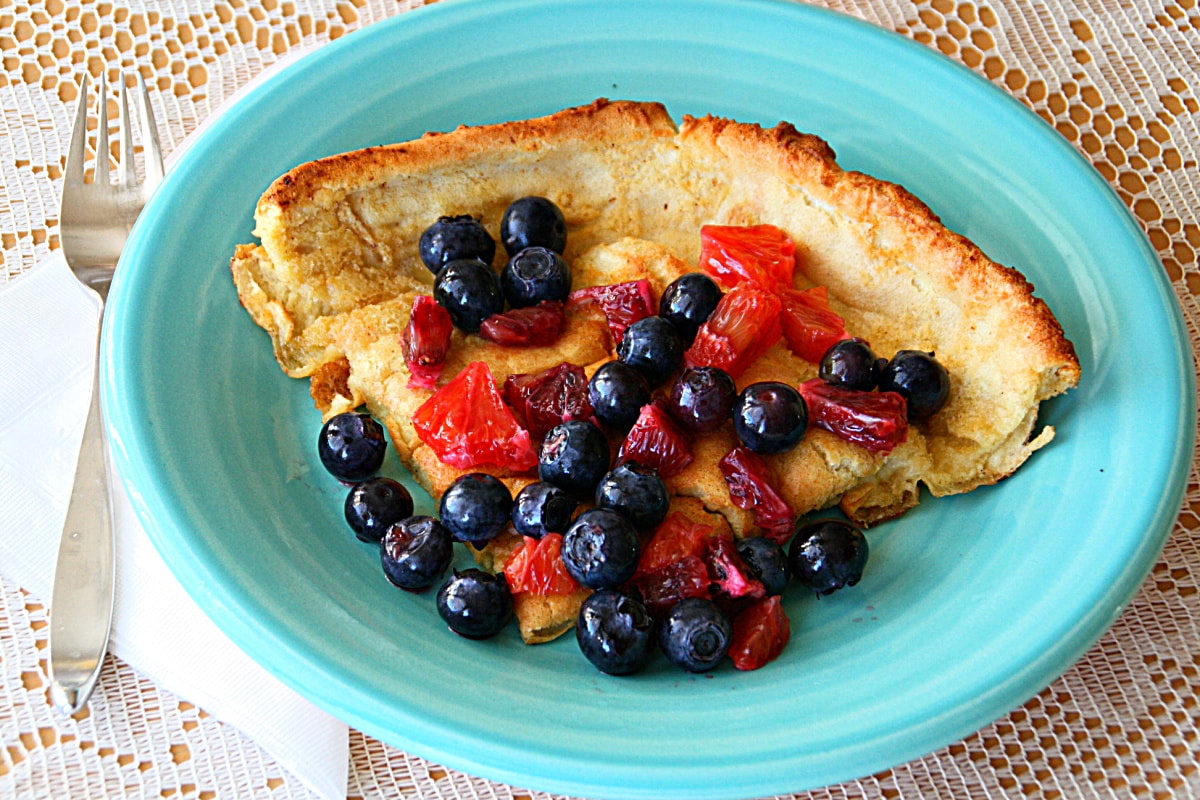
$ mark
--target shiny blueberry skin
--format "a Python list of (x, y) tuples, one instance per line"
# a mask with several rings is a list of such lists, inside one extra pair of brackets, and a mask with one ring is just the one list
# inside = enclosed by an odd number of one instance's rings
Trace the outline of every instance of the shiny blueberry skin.
[(360, 541), (378, 543), (389, 526), (413, 514), (414, 506), (412, 496), (405, 487), (391, 478), (377, 476), (353, 485), (348, 493), (344, 506), (345, 519)]
[(500, 280), (503, 293), (510, 306), (514, 308), (532, 306), (544, 301), (566, 301), (570, 293), (572, 282), (569, 266), (558, 253), (544, 247), (529, 247), (514, 254), (501, 271)]
[(693, 673), (706, 672), (716, 667), (728, 651), (732, 637), (732, 625), (723, 612), (709, 599), (698, 597), (683, 599), (674, 606), (663, 620), (659, 630), (659, 644), (664, 654), (671, 663)]
[(636, 369), (643, 374), (651, 388), (660, 385), (680, 366), (685, 348), (677, 330), (669, 321), (659, 316), (650, 316), (637, 321), (627, 328), (617, 349), (618, 359)]
[(861, 530), (847, 522), (834, 519), (826, 519), (804, 524), (798, 523), (796, 533), (788, 549), (789, 565), (793, 581), (821, 595), (827, 595), (844, 587), (856, 585), (861, 578), (869, 556), (869, 544)]
[(483, 473), (469, 473), (456, 479), (443, 494), (439, 504), (439, 517), (455, 540), (473, 544), (481, 547), (497, 535), (509, 523), (513, 502), (512, 495), (507, 486), (496, 477)]
[(614, 588), (630, 579), (636, 569), (640, 550), (638, 533), (631, 522), (623, 515), (612, 510), (596, 508), (581, 513), (564, 534), (561, 549), (562, 563), (573, 579), (582, 586), (591, 589)]
[(629, 675), (642, 670), (653, 656), (656, 633), (654, 622), (644, 605), (638, 600), (611, 589), (595, 591), (581, 605), (576, 627), (576, 639), (583, 654), (598, 670), (611, 675)]
[(826, 383), (848, 389), (862, 391), (870, 391), (876, 387), (879, 377), (878, 358), (866, 342), (860, 339), (846, 339), (836, 343), (827, 350), (819, 365), (818, 375)]
[(428, 516), (411, 516), (389, 526), (380, 542), (380, 555), (384, 574), (393, 585), (409, 591), (422, 591), (432, 586), (448, 569), (453, 557), (453, 542), (449, 531), (437, 520)]
[(790, 565), (784, 549), (777, 542), (762, 536), (755, 536), (740, 540), (737, 544), (737, 551), (753, 576), (757, 578), (763, 583), (768, 595), (780, 595), (785, 590), (790, 578)]
[(881, 371), (878, 387), (880, 391), (897, 392), (907, 399), (908, 420), (919, 420), (927, 418), (941, 409), (949, 399), (950, 381), (947, 370), (930, 353), (914, 350), (902, 350), (897, 352)]
[(570, 420), (555, 426), (546, 435), (539, 451), (539, 476), (541, 480), (555, 485), (577, 499), (589, 498), (594, 492), (597, 485), (609, 468), (610, 454), (608, 442), (603, 432), (591, 422), (579, 420)]
[(472, 568), (456, 572), (438, 591), (436, 601), (437, 611), (453, 632), (470, 639), (484, 639), (497, 635), (511, 619), (513, 611), (511, 594), (503, 574), (494, 575), (479, 569)]
[(536, 539), (540, 539), (548, 533), (565, 533), (570, 524), (573, 513), (579, 501), (557, 486), (543, 481), (539, 481), (527, 485), (519, 491), (514, 500), (511, 515), (513, 526), (518, 534)]
[(662, 522), (667, 513), (669, 505), (669, 495), (665, 484), (655, 469), (634, 463), (625, 463), (617, 466), (604, 476), (597, 487), (595, 495), (595, 503), (598, 508), (608, 508), (626, 516), (640, 533), (648, 532)]
[(651, 392), (645, 377), (637, 370), (621, 361), (610, 361), (598, 368), (589, 382), (589, 400), (596, 418), (605, 425), (617, 430), (627, 430), (636, 422), (642, 407), (651, 401)]
[(659, 315), (672, 323), (676, 328), (686, 347), (692, 343), (700, 326), (709, 318), (723, 294), (718, 286), (711, 278), (701, 273), (688, 273), (678, 278), (665, 289), (659, 301)]
[(795, 446), (803, 436), (807, 425), (807, 408), (798, 391), (790, 385), (776, 382), (761, 382), (747, 386), (738, 397), (732, 410), (734, 431), (745, 446), (758, 454), (771, 454), (785, 452)]
[(440, 216), (436, 222), (424, 231), (419, 241), (419, 255), (426, 267), (435, 275), (449, 262), (464, 259), (477, 259), (487, 264), (492, 262), (496, 248), (495, 241), (477, 218), (468, 215)]
[(544, 247), (561, 254), (565, 249), (567, 235), (565, 221), (561, 210), (551, 201), (544, 197), (530, 196), (515, 201), (504, 211), (500, 227), (500, 239), (508, 254), (512, 255), (528, 247), (537, 246)]
[(434, 282), (433, 295), (436, 301), (448, 311), (454, 325), (467, 332), (477, 332), (482, 322), (490, 316), (502, 312), (504, 307), (504, 300), (498, 277), (489, 265), (476, 259), (450, 261), (438, 272)]
[(323, 465), (334, 477), (346, 482), (355, 482), (363, 480), (374, 474), (382, 466), (387, 445), (382, 425), (368, 414), (353, 412), (345, 412), (331, 417), (322, 427), (318, 439), (318, 455)]
[(672, 387), (668, 406), (673, 416), (685, 429), (694, 433), (710, 432), (719, 428), (729, 419), (738, 394), (735, 382), (728, 373), (717, 367), (696, 367), (686, 369)]

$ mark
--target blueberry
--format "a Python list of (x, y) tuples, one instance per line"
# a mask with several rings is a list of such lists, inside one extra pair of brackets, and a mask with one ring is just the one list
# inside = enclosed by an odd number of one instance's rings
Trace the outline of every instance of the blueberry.
[(573, 497), (580, 499), (588, 498), (593, 494), (598, 483), (609, 468), (610, 452), (607, 440), (603, 432), (591, 422), (580, 420), (570, 420), (557, 425), (546, 434), (539, 451), (539, 476), (543, 481), (556, 485)]
[(412, 496), (405, 487), (391, 478), (378, 476), (356, 484), (350, 490), (344, 504), (344, 517), (360, 541), (378, 543), (389, 526), (413, 514), (414, 506)]
[(387, 445), (382, 425), (368, 414), (353, 412), (343, 412), (332, 417), (322, 425), (318, 440), (318, 455), (323, 465), (334, 477), (347, 482), (360, 481), (374, 474), (382, 465)]
[(630, 579), (636, 568), (641, 547), (636, 529), (625, 516), (609, 509), (591, 509), (580, 514), (564, 534), (561, 549), (563, 565), (574, 580), (582, 586), (591, 589), (613, 588)]
[(820, 595), (827, 595), (846, 586), (853, 586), (860, 580), (869, 556), (868, 542), (862, 531), (846, 521), (827, 519), (804, 524), (798, 522), (796, 533), (788, 549), (789, 566), (794, 581)]
[(737, 544), (737, 551), (752, 575), (762, 582), (768, 595), (779, 595), (783, 593), (790, 579), (790, 568), (787, 556), (780, 544), (764, 536), (755, 536), (740, 540)]
[(380, 542), (380, 555), (384, 574), (393, 585), (409, 591), (421, 591), (430, 587), (441, 577), (450, 566), (453, 556), (453, 542), (449, 531), (437, 520), (428, 516), (411, 516), (389, 526)]
[(619, 512), (628, 518), (639, 532), (646, 533), (661, 523), (667, 514), (670, 498), (665, 484), (655, 469), (632, 463), (623, 463), (609, 471), (601, 480), (596, 490), (595, 501), (597, 507), (610, 509)]
[(509, 522), (513, 502), (511, 493), (507, 486), (496, 477), (483, 473), (471, 473), (458, 477), (443, 493), (439, 506), (439, 516), (455, 540), (470, 543), (481, 547), (497, 535)]
[(426, 267), (435, 275), (449, 262), (464, 259), (477, 259), (487, 264), (491, 263), (495, 255), (496, 245), (494, 240), (477, 218), (467, 215), (439, 217), (436, 222), (424, 231), (419, 240), (419, 255)]
[(492, 315), (503, 312), (504, 301), (498, 277), (489, 265), (476, 259), (450, 261), (438, 272), (434, 282), (433, 295), (436, 301), (448, 311), (454, 325), (467, 332), (476, 332), (483, 321)]
[(598, 368), (589, 382), (589, 400), (596, 418), (606, 425), (619, 430), (627, 430), (636, 422), (642, 407), (651, 401), (651, 392), (645, 377), (638, 371), (621, 361), (610, 361)]
[(663, 619), (659, 632), (659, 644), (668, 661), (690, 672), (706, 672), (716, 667), (728, 651), (732, 637), (732, 627), (727, 617), (711, 600), (699, 596), (680, 600)]
[(933, 354), (914, 350), (900, 350), (882, 369), (879, 380), (879, 390), (899, 393), (906, 398), (909, 420), (921, 420), (933, 415), (945, 405), (949, 398), (950, 382), (947, 370), (934, 358)]
[(520, 535), (540, 539), (548, 533), (564, 533), (570, 525), (572, 515), (579, 502), (562, 489), (550, 483), (540, 481), (526, 485), (515, 497), (512, 509), (511, 517), (514, 528)]
[(694, 433), (710, 432), (719, 428), (729, 419), (738, 393), (733, 379), (728, 373), (717, 367), (696, 367), (686, 369), (672, 387), (668, 406), (673, 416), (686, 429)]
[(643, 669), (652, 657), (655, 634), (654, 622), (644, 605), (638, 600), (611, 589), (596, 591), (587, 597), (580, 608), (576, 628), (576, 639), (583, 654), (600, 671), (613, 675), (630, 675)]
[(818, 372), (819, 377), (827, 383), (847, 389), (862, 391), (870, 391), (876, 387), (879, 377), (878, 358), (866, 342), (860, 339), (846, 339), (836, 343), (829, 348), (821, 359)]
[(684, 346), (675, 327), (662, 316), (650, 316), (637, 321), (627, 328), (617, 348), (618, 359), (636, 369), (643, 374), (651, 387), (660, 385), (678, 368), (683, 358)]
[(544, 301), (566, 301), (570, 293), (572, 281), (569, 267), (559, 254), (545, 247), (530, 247), (519, 251), (507, 262), (500, 274), (502, 291), (510, 306), (514, 308), (532, 306)]
[(436, 602), (438, 613), (454, 632), (464, 637), (474, 639), (485, 639), (498, 634), (512, 617), (513, 610), (511, 593), (502, 574), (494, 575), (479, 569), (472, 568), (456, 572), (438, 591)]
[(761, 382), (748, 385), (736, 399), (732, 412), (734, 430), (740, 440), (752, 451), (761, 454), (769, 454), (785, 452), (795, 446), (803, 436), (807, 425), (807, 408), (798, 391), (790, 385), (776, 382)]
[(567, 233), (564, 217), (560, 209), (551, 201), (543, 197), (529, 196), (515, 201), (506, 208), (501, 221), (500, 230), (501, 242), (510, 256), (530, 246), (544, 247), (561, 254), (565, 249)]
[(676, 328), (685, 345), (690, 345), (694, 339), (699, 328), (712, 313), (722, 296), (721, 290), (711, 278), (701, 273), (688, 273), (676, 279), (664, 291), (659, 302), (659, 315), (672, 323)]

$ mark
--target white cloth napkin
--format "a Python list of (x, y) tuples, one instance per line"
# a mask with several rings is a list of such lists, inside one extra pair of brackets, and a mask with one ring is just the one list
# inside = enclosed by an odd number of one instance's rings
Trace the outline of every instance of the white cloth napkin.
[[(40, 599), (48, 601), (88, 401), (98, 304), (72, 277), (64, 259), (57, 252), (29, 272), (0, 287), (0, 423), (0, 573)], [(348, 728), (289, 689), (246, 656), (209, 620), (174, 578), (141, 527), (123, 490), (114, 491), (117, 548), (116, 603), (110, 651), (154, 682), (243, 731), (321, 798), (346, 798), (349, 756)]]

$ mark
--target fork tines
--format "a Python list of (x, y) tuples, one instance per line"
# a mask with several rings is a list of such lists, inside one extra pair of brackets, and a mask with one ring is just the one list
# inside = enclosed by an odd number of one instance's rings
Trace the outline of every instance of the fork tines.
[[(160, 144), (147, 89), (141, 74), (137, 73), (139, 136), (145, 160), (145, 180), (142, 184), (142, 191), (148, 195), (162, 178), (164, 173)], [(86, 156), (88, 81), (85, 75), (80, 84), (80, 92), (64, 172), (64, 183), (69, 184), (84, 184)], [(116, 185), (125, 189), (137, 186), (134, 152), (133, 128), (130, 119), (127, 84), (123, 78), (119, 88), (119, 121), (121, 146)], [(106, 82), (103, 72), (97, 79), (97, 121), (96, 156), (93, 183), (108, 186), (111, 165)]]

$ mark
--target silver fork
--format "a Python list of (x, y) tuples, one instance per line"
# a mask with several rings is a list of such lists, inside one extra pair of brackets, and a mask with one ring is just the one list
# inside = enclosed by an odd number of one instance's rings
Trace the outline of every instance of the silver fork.
[[(84, 707), (97, 681), (110, 636), (115, 584), (112, 500), (108, 470), (108, 446), (103, 427), (97, 381), (98, 377), (100, 330), (98, 325), (90, 404), (57, 561), (50, 609), (49, 670), (52, 703), (69, 714)], [(82, 83), (65, 167), (59, 218), (61, 249), (76, 279), (97, 295), (103, 310), (117, 262), (133, 223), (164, 173), (158, 136), (144, 81), (137, 75), (140, 138), (145, 158), (145, 179), (139, 183), (135, 172), (134, 148), (126, 83), (122, 79), (119, 94), (120, 155), (116, 184), (111, 182), (106, 88), (102, 74), (98, 82), (96, 156), (93, 182), (85, 182), (88, 89), (86, 77)]]

